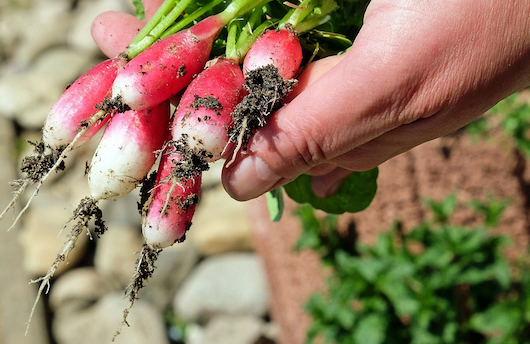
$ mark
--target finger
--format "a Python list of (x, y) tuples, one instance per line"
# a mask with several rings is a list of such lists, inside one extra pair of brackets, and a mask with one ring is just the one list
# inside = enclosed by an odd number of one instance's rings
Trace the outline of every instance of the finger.
[(339, 55), (335, 56), (331, 56), (311, 63), (306, 67), (298, 78), (297, 85), (293, 88), (292, 92), (288, 94), (285, 100), (287, 103), (291, 101), (310, 85), (317, 80), (328, 71), (334, 67), (343, 59), (344, 55)]
[(144, 22), (132, 15), (122, 12), (111, 11), (100, 14), (92, 23), (91, 32), (93, 38), (95, 42), (106, 56), (110, 58), (114, 58), (120, 53), (125, 51), (128, 45), (144, 25)]
[[(271, 117), (266, 126), (257, 131), (249, 146), (248, 154), (242, 155), (227, 169), (223, 170), (223, 181), (228, 194), (237, 199), (244, 200), (256, 197), (274, 186), (291, 181), (297, 176), (326, 161), (341, 155), (355, 147), (397, 126), (399, 122), (387, 112), (392, 106), (392, 94), (394, 89), (404, 89), (400, 85), (394, 86), (393, 82), (402, 82), (402, 78), (387, 77), (389, 73), (383, 74), (384, 79), (364, 76), (368, 68), (362, 61), (362, 53), (358, 58), (345, 56), (334, 67), (308, 86), (295, 98)], [(379, 90), (379, 94), (368, 94), (375, 89)], [(338, 80), (342, 81), (342, 85), (337, 85)], [(357, 53), (351, 50), (350, 54)]]
[(325, 198), (332, 196), (338, 189), (342, 183), (352, 172), (352, 171), (341, 168), (335, 168), (334, 170), (327, 174), (319, 176), (314, 176), (312, 179), (312, 188), (316, 195), (320, 197)]
[(165, 0), (142, 0), (143, 4), (145, 13), (145, 18), (147, 22), (154, 14), (158, 9), (160, 6), (164, 1)]
[(331, 172), (337, 168), (337, 166), (333, 164), (329, 164), (326, 163), (319, 165), (312, 168), (305, 173), (312, 176), (319, 176), (327, 174)]

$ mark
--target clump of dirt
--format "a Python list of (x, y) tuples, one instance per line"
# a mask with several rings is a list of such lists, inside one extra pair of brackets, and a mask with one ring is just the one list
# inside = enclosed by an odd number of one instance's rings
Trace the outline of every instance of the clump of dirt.
[(148, 177), (144, 179), (140, 188), (140, 200), (137, 204), (140, 215), (142, 216), (145, 205), (147, 204), (152, 191), (156, 183), (156, 172), (152, 172)]
[(118, 96), (110, 98), (105, 98), (102, 102), (101, 104), (96, 105), (96, 109), (104, 111), (106, 113), (116, 112), (120, 113), (125, 112), (132, 109), (129, 106), (124, 103), (123, 102), (121, 95), (118, 95)]
[[(43, 141), (26, 141), (34, 147), (34, 151), (33, 155), (25, 157), (22, 161), (20, 169), (26, 176), (26, 178), (35, 183), (39, 182), (48, 172), (53, 167), (55, 163), (55, 159), (54, 155), (50, 154), (44, 154), (45, 146)], [(65, 170), (64, 160), (57, 168), (57, 170)], [(57, 156), (61, 154), (61, 150), (57, 152)]]
[(176, 141), (169, 142), (172, 151), (181, 155), (181, 159), (179, 161), (173, 160), (174, 167), (171, 177), (179, 179), (190, 179), (209, 169), (209, 164), (204, 160), (211, 157), (211, 154), (201, 149), (191, 149), (188, 144), (187, 137), (184, 136)]
[(249, 72), (246, 78), (244, 88), (248, 93), (236, 107), (232, 114), (234, 122), (233, 128), (229, 132), (230, 141), (236, 143), (244, 151), (246, 150), (250, 139), (256, 129), (265, 125), (267, 117), (283, 105), (285, 96), (290, 93), (297, 82), (296, 78), (287, 80), (280, 76), (277, 68), (272, 65), (269, 65)]
[(205, 97), (201, 97), (195, 94), (194, 96), (194, 100), (195, 101), (191, 102), (190, 107), (195, 110), (202, 106), (208, 109), (212, 109), (217, 115), (221, 115), (219, 110), (223, 109), (222, 104), (220, 103), (218, 98), (211, 96)]

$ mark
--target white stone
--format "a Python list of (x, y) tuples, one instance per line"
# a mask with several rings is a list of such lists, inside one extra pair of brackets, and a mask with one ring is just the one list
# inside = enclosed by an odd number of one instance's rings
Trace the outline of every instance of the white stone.
[(263, 321), (259, 318), (251, 316), (236, 316), (220, 315), (211, 319), (208, 323), (202, 330), (200, 335), (194, 334), (187, 342), (187, 344), (254, 344), (258, 340), (262, 333), (265, 326)]
[(58, 313), (65, 312), (70, 312), (88, 307), (89, 306), (105, 295), (113, 290), (113, 288), (107, 279), (102, 276), (94, 269), (90, 267), (84, 267), (69, 271), (59, 278), (51, 289), (50, 296), (50, 305), (54, 312)]
[[(95, 302), (92, 306), (85, 309), (73, 312), (63, 312), (56, 315), (53, 324), (53, 331), (58, 344), (81, 344), (110, 343), (117, 331), (123, 317), (123, 312), (129, 305), (128, 300), (124, 299), (121, 293), (113, 293), (107, 295)], [(127, 320), (130, 326), (123, 326), (119, 334), (112, 343), (119, 344), (142, 344), (151, 343), (164, 344), (169, 343), (161, 314), (150, 305), (142, 300), (137, 300), (130, 311)]]
[(210, 255), (234, 251), (243, 251), (252, 250), (254, 246), (252, 230), (251, 224), (246, 212), (246, 204), (232, 199), (220, 185), (216, 188), (203, 192), (193, 220), (192, 225), (187, 235), (188, 240), (192, 241), (203, 255)]
[(146, 287), (139, 293), (143, 299), (148, 301), (162, 311), (168, 308), (171, 304), (178, 289), (200, 259), (199, 254), (195, 246), (189, 240), (182, 243), (177, 243), (170, 247), (164, 249), (160, 254), (155, 264), (156, 268), (152, 276), (149, 280)]
[(27, 12), (23, 12), (23, 19), (13, 23), (13, 30), (19, 33), (19, 37), (20, 43), (15, 47), (13, 60), (19, 69), (30, 65), (41, 52), (53, 46), (64, 44), (71, 24), (72, 18), (70, 14), (70, 1), (64, 0), (49, 0), (47, 1), (34, 1)]
[(124, 288), (129, 282), (135, 270), (138, 257), (138, 253), (142, 249), (143, 239), (139, 229), (123, 224), (112, 222), (107, 222), (108, 231), (98, 239), (94, 261), (95, 268), (100, 274), (113, 281)]
[(192, 272), (184, 282), (174, 300), (175, 313), (183, 319), (193, 321), (208, 319), (217, 314), (225, 314), (251, 316), (262, 316), (268, 312), (269, 298), (265, 276), (261, 262), (255, 254), (249, 253), (232, 253), (208, 258), (200, 263)]

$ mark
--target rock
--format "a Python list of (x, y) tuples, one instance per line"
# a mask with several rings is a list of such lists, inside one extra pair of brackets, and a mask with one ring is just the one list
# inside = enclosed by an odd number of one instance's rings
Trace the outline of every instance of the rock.
[[(81, 344), (110, 343), (123, 317), (123, 312), (130, 303), (124, 299), (122, 293), (111, 293), (101, 298), (90, 307), (72, 312), (61, 312), (55, 317), (52, 325), (54, 334), (58, 344)], [(161, 315), (150, 305), (142, 300), (137, 300), (130, 311), (127, 320), (130, 326), (121, 328), (120, 333), (115, 339), (114, 343), (141, 344), (151, 343), (164, 344), (169, 343)]]
[(196, 247), (189, 241), (185, 241), (164, 249), (160, 254), (155, 264), (156, 269), (153, 275), (149, 280), (146, 287), (140, 293), (142, 299), (148, 301), (162, 311), (169, 307), (178, 289), (197, 263), (199, 259), (199, 254)]
[[(36, 295), (36, 286), (28, 284), (30, 278), (23, 266), (24, 260), (22, 248), (17, 238), (21, 226), (17, 226), (11, 231), (7, 233), (6, 229), (10, 224), (11, 216), (8, 215), (0, 224), (0, 279), (1, 283), (0, 290), (0, 344), (48, 344), (48, 339), (42, 303), (37, 304), (28, 335), (25, 335), (26, 324)], [(7, 120), (0, 118), (0, 162), (0, 205), (2, 209), (11, 201), (11, 188), (8, 184), (15, 176), (13, 151), (14, 143), (14, 130), (12, 124)]]
[(74, 16), (74, 22), (71, 29), (68, 33), (67, 41), (69, 45), (80, 51), (94, 56), (101, 54), (99, 49), (92, 39), (91, 32), (91, 26), (94, 19), (100, 14), (107, 11), (118, 11), (132, 13), (131, 2), (122, 0), (115, 0), (111, 1), (107, 0), (102, 0), (92, 1), (82, 0), (79, 3)]
[(117, 200), (104, 202), (101, 206), (106, 221), (110, 223), (118, 223), (132, 227), (139, 227), (141, 223), (141, 217), (138, 210), (138, 203), (140, 200), (139, 191), (138, 187), (132, 192)]
[(67, 0), (46, 0), (42, 1), (34, 1), (27, 11), (22, 13), (22, 18), (10, 25), (17, 34), (19, 41), (14, 50), (14, 55), (12, 59), (17, 70), (26, 68), (43, 51), (53, 46), (64, 44), (72, 22), (72, 18), (70, 12), (71, 1)]
[[(40, 276), (46, 273), (65, 243), (70, 232), (76, 222), (67, 223), (81, 199), (89, 194), (88, 187), (83, 174), (84, 166), (73, 164), (71, 171), (63, 172), (54, 185), (44, 185), (34, 199), (27, 213), (25, 214), (20, 238), (25, 254), (24, 264), (28, 272), (34, 276)], [(65, 263), (59, 265), (58, 274), (76, 265), (84, 256), (89, 237), (85, 231), (80, 234), (74, 249), (70, 253)], [(72, 164), (72, 159), (67, 161)], [(63, 228), (68, 223), (67, 227)]]
[[(34, 200), (30, 211), (25, 215), (24, 226), (20, 234), (20, 241), (23, 247), (24, 253), (24, 265), (26, 270), (33, 276), (40, 276), (45, 275), (65, 243), (70, 232), (70, 226), (62, 231), (61, 230), (68, 220), (71, 214), (64, 211), (65, 206), (64, 201), (46, 190), (41, 190), (38, 196), (50, 203), (45, 206)], [(56, 276), (69, 269), (75, 266), (84, 256), (88, 242), (88, 237), (84, 231), (79, 236), (74, 248), (69, 254), (66, 261), (58, 266)]]
[(215, 188), (203, 193), (195, 214), (191, 228), (186, 237), (193, 242), (198, 248), (202, 255), (210, 255), (234, 251), (243, 251), (252, 250), (254, 246), (251, 225), (246, 213), (246, 204), (241, 202), (236, 201), (229, 196), (221, 186)]
[(221, 183), (221, 174), (225, 161), (223, 160), (219, 160), (209, 164), (209, 169), (203, 173), (202, 178), (202, 185), (201, 183), (202, 190), (207, 190), (218, 187)]
[(100, 61), (87, 54), (68, 47), (62, 47), (57, 47), (44, 51), (35, 62), (29, 72), (45, 76), (49, 80), (56, 84), (62, 85), (62, 90), (90, 68)]
[(131, 227), (125, 224), (121, 224), (107, 221), (108, 231), (98, 240), (94, 260), (94, 264), (95, 268), (101, 275), (123, 287), (128, 284), (132, 275), (133, 275), (138, 257), (138, 252), (142, 249), (143, 239), (140, 230), (137, 228)]
[[(0, 79), (0, 116), (11, 119), (14, 118), (25, 123), (29, 124), (33, 127), (42, 125), (50, 108), (62, 92), (58, 84), (54, 84), (46, 79), (43, 75), (30, 73), (19, 73), (21, 74), (7, 75)], [(48, 111), (41, 113), (35, 113), (31, 111), (35, 106), (43, 103), (47, 104)], [(20, 117), (24, 113), (27, 117)]]
[(184, 282), (174, 300), (174, 308), (177, 315), (185, 320), (196, 321), (206, 319), (218, 314), (227, 314), (249, 316), (262, 316), (267, 313), (269, 304), (269, 297), (263, 269), (259, 258), (251, 253), (233, 253), (210, 257), (200, 263), (192, 272)]
[(53, 311), (57, 313), (69, 313), (73, 311), (78, 311), (86, 308), (113, 290), (111, 283), (94, 269), (90, 267), (85, 267), (72, 270), (66, 273), (58, 279), (51, 289), (50, 298), (50, 305)]
[(205, 327), (201, 329), (195, 329), (187, 339), (187, 344), (254, 344), (259, 339), (263, 332), (265, 327), (264, 321), (257, 317), (249, 316), (241, 316), (219, 315), (211, 319)]

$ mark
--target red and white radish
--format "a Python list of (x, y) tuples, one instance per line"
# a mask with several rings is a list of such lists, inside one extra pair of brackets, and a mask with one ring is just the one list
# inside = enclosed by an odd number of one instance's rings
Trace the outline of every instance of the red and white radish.
[(271, 65), (277, 68), (279, 75), (286, 79), (291, 79), (296, 77), (303, 58), (302, 47), (295, 32), (290, 29), (281, 29), (277, 30), (269, 30), (262, 34), (251, 47), (244, 60), (243, 69), (245, 76), (251, 71)]
[(247, 53), (244, 61), (243, 68), (245, 75), (245, 88), (249, 93), (236, 108), (233, 113), (234, 125), (230, 133), (230, 141), (237, 144), (232, 157), (226, 164), (228, 168), (234, 161), (236, 156), (241, 150), (245, 151), (254, 132), (258, 128), (266, 125), (267, 117), (282, 106), (285, 96), (291, 92), (292, 88), (296, 83), (295, 77), (302, 61), (302, 48), (295, 33), (290, 29), (268, 30), (258, 38)]
[[(105, 98), (110, 96), (111, 92), (111, 87), (118, 73), (126, 63), (124, 59), (120, 58), (115, 58), (106, 60), (98, 64), (82, 75), (71, 85), (67, 88), (54, 105), (48, 115), (43, 128), (43, 140), (46, 147), (56, 150), (63, 148), (70, 144), (81, 129), (83, 129), (87, 121), (95, 114)], [(77, 141), (74, 146), (78, 147), (90, 139), (105, 123), (106, 119), (94, 123)]]
[(210, 62), (207, 69), (200, 73), (190, 85), (182, 97), (174, 117), (171, 131), (173, 140), (177, 140), (186, 146), (205, 161), (210, 162), (220, 159), (228, 142), (228, 130), (232, 124), (232, 118), (231, 114), (235, 107), (243, 98), (246, 93), (243, 88), (244, 76), (238, 64), (233, 60), (221, 57)]
[(157, 181), (151, 195), (151, 199), (147, 202), (142, 224), (144, 236), (148, 245), (157, 248), (162, 248), (172, 245), (176, 240), (180, 240), (191, 223), (194, 207), (189, 201), (198, 199), (200, 187), (200, 174), (206, 167), (205, 162), (219, 159), (228, 142), (228, 130), (232, 122), (231, 112), (244, 96), (244, 78), (240, 67), (232, 59), (218, 58), (210, 63), (208, 67), (194, 79), (183, 94), (173, 120), (170, 143), (162, 158), (157, 177)]
[(181, 154), (173, 151), (173, 147), (168, 147), (163, 154), (157, 174), (155, 186), (143, 210), (142, 223), (142, 230), (147, 245), (152, 248), (159, 249), (172, 246), (175, 242), (184, 240), (186, 232), (190, 228), (195, 208), (200, 196), (202, 171), (187, 171), (188, 168), (193, 169), (188, 162), (184, 160)]
[(257, 6), (264, 4), (271, 0), (264, 0), (254, 1), (248, 0), (233, 0), (223, 12), (206, 18), (186, 30), (178, 32), (160, 40), (133, 58), (119, 74), (112, 87), (112, 97), (117, 101), (122, 102), (124, 106), (136, 110), (148, 108), (163, 102), (179, 92), (189, 84), (193, 77), (201, 71), (209, 58), (213, 42), (224, 27), (235, 18)]
[(92, 198), (98, 200), (102, 199), (109, 200), (121, 197), (133, 190), (147, 175), (156, 160), (156, 152), (161, 149), (168, 132), (169, 116), (169, 105), (167, 101), (160, 105), (146, 110), (135, 111), (131, 110), (114, 115), (106, 127), (93, 158), (88, 174), (88, 180)]

